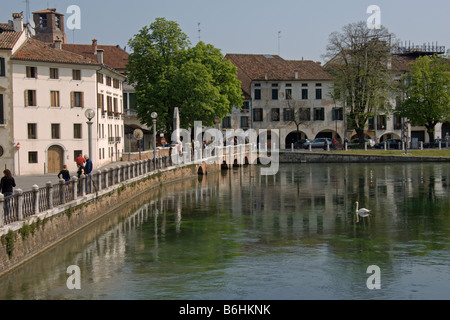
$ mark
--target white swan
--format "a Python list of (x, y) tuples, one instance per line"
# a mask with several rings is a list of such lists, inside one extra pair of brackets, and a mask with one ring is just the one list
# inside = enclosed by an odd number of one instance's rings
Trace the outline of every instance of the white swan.
[(367, 217), (371, 215), (370, 214), (371, 210), (364, 208), (360, 208), (359, 210), (359, 203), (360, 202), (356, 201), (356, 211), (355, 211), (357, 218), (357, 222), (359, 222), (359, 216), (363, 217)]

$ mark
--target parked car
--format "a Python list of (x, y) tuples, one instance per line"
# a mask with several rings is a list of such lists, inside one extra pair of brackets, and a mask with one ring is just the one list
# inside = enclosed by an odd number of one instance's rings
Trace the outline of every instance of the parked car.
[(326, 150), (327, 149), (327, 145), (329, 145), (331, 150), (332, 140), (328, 138), (317, 138), (312, 141), (308, 141), (303, 144), (303, 148), (306, 149), (308, 149), (311, 144), (311, 148), (322, 148)]
[[(359, 143), (359, 139), (354, 139), (347, 143), (347, 148), (352, 149), (356, 149), (361, 148), (361, 144)], [(375, 143), (374, 140), (370, 139), (365, 139), (365, 141), (367, 144), (367, 146), (371, 148), (374, 147)]]
[(375, 146), (373, 147), (380, 149), (384, 149), (384, 146), (386, 142), (386, 148), (389, 149), (401, 149), (402, 147), (402, 141), (398, 139), (390, 139), (383, 142), (375, 144)]
[(435, 139), (433, 143), (424, 143), (423, 146), (425, 148), (439, 148), (439, 143), (441, 143), (441, 148), (445, 148), (446, 146), (446, 142), (448, 142), (444, 139)]
[(308, 139), (302, 139), (294, 143), (294, 148), (297, 149), (303, 148), (305, 143), (307, 143), (312, 142)]

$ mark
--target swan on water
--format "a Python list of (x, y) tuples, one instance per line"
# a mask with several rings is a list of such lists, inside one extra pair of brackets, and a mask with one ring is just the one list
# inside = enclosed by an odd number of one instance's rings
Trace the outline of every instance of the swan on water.
[(359, 216), (363, 217), (367, 217), (371, 215), (370, 214), (371, 210), (364, 208), (360, 208), (359, 210), (359, 203), (360, 202), (356, 201), (356, 210), (357, 222), (359, 222)]

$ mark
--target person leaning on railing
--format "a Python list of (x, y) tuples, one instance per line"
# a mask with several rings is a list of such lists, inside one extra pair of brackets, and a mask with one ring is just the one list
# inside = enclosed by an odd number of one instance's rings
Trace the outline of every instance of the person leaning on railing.
[[(3, 172), (5, 176), (1, 178), (0, 183), (0, 193), (3, 193), (5, 197), (8, 197), (13, 195), (13, 188), (17, 186), (16, 185), (14, 178), (13, 178), (10, 170), (6, 168)], [(9, 211), (9, 199), (5, 201), (5, 215), (8, 215)]]

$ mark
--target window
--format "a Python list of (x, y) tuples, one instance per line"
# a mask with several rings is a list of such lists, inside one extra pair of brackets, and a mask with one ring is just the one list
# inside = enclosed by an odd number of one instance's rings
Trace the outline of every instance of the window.
[(71, 92), (71, 107), (84, 107), (84, 93), (82, 92)]
[(82, 156), (83, 153), (82, 150), (74, 150), (74, 156), (73, 161), (76, 161), (76, 159), (78, 156)]
[(222, 123), (222, 127), (225, 128), (231, 128), (231, 117), (225, 117), (224, 119), (223, 117)]
[(38, 163), (38, 152), (36, 151), (32, 151), (28, 152), (28, 163), (32, 164), (33, 163)]
[(74, 139), (81, 139), (82, 137), (82, 125), (77, 123), (75, 123), (74, 125), (73, 123), (74, 135)]
[(59, 79), (59, 69), (57, 68), (50, 68), (50, 79)]
[(302, 89), (302, 100), (308, 100), (308, 89)]
[(370, 117), (368, 120), (368, 129), (370, 130), (374, 130), (375, 127), (374, 122), (374, 117)]
[(255, 89), (254, 92), (254, 99), (257, 100), (261, 100), (261, 89)]
[(278, 89), (272, 89), (272, 100), (278, 100)]
[(111, 96), (107, 96), (107, 108), (108, 116), (112, 116), (112, 98)]
[(36, 106), (36, 90), (25, 90), (25, 106)]
[(118, 79), (113, 79), (113, 87), (117, 89), (121, 88), (120, 87), (120, 83)]
[(3, 124), (5, 124), (4, 119), (4, 115), (3, 98), (3, 94), (0, 94), (0, 125)]
[(321, 100), (322, 98), (322, 89), (320, 88), (316, 88), (316, 98), (317, 100)]
[(97, 82), (103, 84), (104, 80), (104, 78), (103, 74), (99, 73), (97, 73)]
[(261, 108), (257, 108), (253, 109), (253, 121), (263, 121), (263, 109)]
[(51, 101), (51, 107), (59, 107), (60, 105), (60, 95), (59, 91), (50, 91)]
[(4, 77), (6, 73), (5, 66), (5, 58), (0, 58), (0, 77)]
[(247, 116), (241, 116), (240, 120), (240, 124), (241, 128), (248, 128), (249, 126), (249, 117)]
[(37, 139), (37, 124), (35, 123), (28, 123), (27, 125), (28, 139)]
[(107, 76), (106, 77), (106, 84), (107, 86), (111, 86), (111, 77)]
[(280, 109), (278, 108), (272, 108), (271, 111), (271, 120), (274, 121), (280, 121)]
[(104, 116), (104, 95), (99, 93), (97, 95), (97, 105), (98, 109), (102, 110), (100, 111), (102, 116)]
[(26, 69), (26, 77), (29, 78), (37, 78), (37, 67), (33, 67), (27, 66)]
[(242, 108), (242, 111), (246, 111), (248, 112), (250, 108), (250, 102), (248, 101), (244, 101)]
[(292, 89), (285, 89), (285, 96), (286, 100), (292, 100)]
[(119, 112), (118, 109), (118, 100), (117, 98), (113, 98), (113, 110), (115, 114)]
[(333, 121), (338, 120), (343, 120), (343, 108), (334, 108), (332, 112), (332, 119)]
[(314, 120), (319, 121), (321, 121), (325, 120), (324, 117), (324, 108), (314, 108)]
[(46, 28), (47, 26), (47, 15), (45, 14), (40, 14), (39, 17), (39, 27), (42, 28)]
[(81, 70), (77, 70), (76, 69), (72, 70), (72, 80), (81, 80)]
[(395, 114), (393, 119), (394, 123), (394, 130), (401, 130), (402, 128), (402, 120), (400, 116), (396, 115)]
[(310, 108), (300, 108), (300, 121), (310, 121), (311, 119), (311, 113)]
[(51, 138), (54, 139), (60, 139), (60, 124), (51, 124)]
[(377, 130), (385, 130), (386, 128), (386, 116), (384, 115), (378, 115), (377, 118)]
[(295, 119), (295, 113), (294, 109), (290, 108), (284, 108), (283, 111), (283, 121), (294, 121)]

